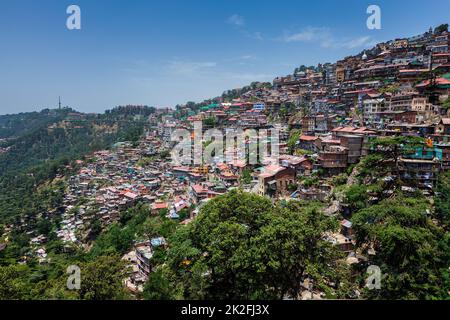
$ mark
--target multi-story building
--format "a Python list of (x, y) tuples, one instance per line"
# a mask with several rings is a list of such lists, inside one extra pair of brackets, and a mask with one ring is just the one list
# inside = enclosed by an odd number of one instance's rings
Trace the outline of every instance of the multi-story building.
[(424, 96), (417, 96), (412, 99), (411, 104), (411, 110), (417, 112), (416, 121), (419, 122), (430, 119), (435, 113), (435, 112), (434, 108), (432, 104), (428, 102), (428, 98)]
[(342, 135), (340, 136), (341, 146), (347, 148), (348, 152), (348, 164), (354, 164), (358, 163), (362, 155), (364, 136), (360, 135), (353, 135), (349, 134), (347, 135)]
[(388, 110), (388, 106), (384, 98), (376, 98), (374, 99), (369, 99), (363, 100), (363, 114), (364, 122), (368, 123), (369, 122), (373, 123), (374, 122), (378, 122), (380, 119), (380, 114)]
[(315, 117), (311, 116), (307, 116), (302, 118), (302, 131), (305, 133), (314, 133), (315, 131)]
[(295, 169), (288, 167), (284, 167), (276, 165), (270, 165), (263, 168), (262, 172), (258, 175), (259, 181), (259, 194), (263, 196), (267, 195), (273, 197), (277, 197), (288, 194), (289, 188), (290, 185), (294, 185), (295, 179)]
[(340, 146), (331, 146), (326, 150), (320, 152), (319, 156), (319, 160), (320, 166), (324, 169), (330, 174), (338, 174), (348, 166), (348, 149), (344, 147)]
[(151, 245), (149, 241), (139, 243), (135, 245), (135, 249), (137, 261), (138, 269), (141, 274), (145, 277), (148, 277), (152, 269), (150, 262), (151, 259), (153, 255), (153, 250)]
[(439, 171), (440, 173), (441, 164), (439, 159), (435, 157), (436, 158), (431, 159), (421, 158), (401, 158), (399, 162), (399, 169), (401, 178), (408, 181), (412, 181), (415, 185), (431, 187), (435, 184)]
[(434, 42), (432, 46), (431, 47), (431, 51), (434, 53), (448, 53), (449, 43), (449, 33), (447, 32), (440, 35), (438, 35), (434, 38)]
[(403, 91), (391, 97), (389, 110), (392, 111), (411, 111), (411, 107), (413, 98), (419, 95), (419, 93), (415, 91)]

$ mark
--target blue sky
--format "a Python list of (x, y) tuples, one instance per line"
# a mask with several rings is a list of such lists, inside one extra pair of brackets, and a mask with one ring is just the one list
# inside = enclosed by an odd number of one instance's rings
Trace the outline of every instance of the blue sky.
[[(218, 96), (225, 90), (243, 86), (253, 81), (271, 81), (275, 76), (289, 74), (296, 66), (332, 62), (351, 54), (355, 54), (376, 43), (398, 37), (415, 35), (423, 32), (431, 26), (450, 22), (450, 0), (409, 1), (321, 0), (314, 1), (292, 0), (128, 0), (1, 0), (0, 8), (0, 114), (37, 110), (47, 107), (56, 107), (58, 96), (62, 96), (63, 104), (85, 112), (99, 112), (122, 104), (143, 104), (161, 107)], [(66, 27), (66, 8), (71, 4), (80, 5), (82, 29), (69, 31)], [(368, 30), (366, 9), (371, 4), (380, 5), (382, 12), (382, 30)]]

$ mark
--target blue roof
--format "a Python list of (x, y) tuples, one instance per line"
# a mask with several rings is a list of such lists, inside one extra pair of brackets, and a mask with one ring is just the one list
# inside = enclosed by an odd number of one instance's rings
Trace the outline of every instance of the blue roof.
[(169, 216), (170, 218), (174, 219), (178, 219), (179, 217), (179, 215), (174, 211), (170, 213)]
[(158, 247), (164, 245), (166, 243), (164, 238), (162, 237), (158, 237), (160, 238), (155, 238), (151, 239), (151, 245), (154, 247)]

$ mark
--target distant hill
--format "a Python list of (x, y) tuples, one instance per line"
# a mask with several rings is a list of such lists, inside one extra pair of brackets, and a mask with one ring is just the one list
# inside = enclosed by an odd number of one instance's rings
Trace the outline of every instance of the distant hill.
[(60, 121), (66, 117), (69, 112), (75, 112), (71, 109), (66, 108), (54, 110), (46, 109), (39, 112), (32, 112), (15, 114), (5, 115), (0, 115), (0, 139), (15, 137), (18, 137), (39, 128), (45, 127), (51, 123)]
[(146, 116), (154, 112), (155, 108), (127, 106), (128, 107), (119, 107), (101, 114), (86, 114), (77, 112), (71, 109), (44, 110), (40, 112), (20, 113), (22, 114), (0, 116), (0, 124), (2, 135), (0, 147), (7, 148), (6, 152), (0, 154), (0, 219), (0, 223), (7, 217), (12, 217), (30, 212), (33, 207), (33, 192), (44, 182), (64, 172), (69, 164), (78, 159), (95, 151), (108, 148), (118, 141), (137, 141), (144, 131), (146, 117), (140, 117), (141, 120), (136, 120), (136, 115)]

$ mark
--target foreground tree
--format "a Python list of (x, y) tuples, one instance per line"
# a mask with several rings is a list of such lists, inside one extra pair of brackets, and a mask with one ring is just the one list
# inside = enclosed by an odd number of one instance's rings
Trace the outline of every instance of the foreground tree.
[[(166, 263), (154, 279), (150, 278), (148, 289), (170, 288), (172, 298), (203, 299), (276, 299), (287, 297), (297, 299), (302, 291), (302, 286), (305, 279), (312, 279), (316, 287), (335, 297), (342, 296), (340, 289), (346, 287), (340, 273), (334, 271), (341, 266), (338, 261), (340, 255), (330, 242), (323, 240), (325, 233), (338, 227), (335, 220), (325, 216), (315, 207), (307, 207), (299, 203), (289, 203), (284, 207), (274, 206), (269, 199), (235, 190), (225, 195), (209, 201), (202, 209), (195, 221), (191, 224), (178, 230), (170, 240), (171, 246), (168, 252)], [(167, 297), (167, 289), (165, 289), (156, 296)], [(165, 281), (171, 283), (167, 287)]]
[(80, 264), (81, 276), (81, 289), (78, 291), (79, 299), (88, 300), (106, 300), (123, 299), (127, 298), (127, 294), (123, 285), (123, 281), (126, 277), (127, 271), (124, 264), (118, 256), (103, 256), (105, 257), (100, 257), (93, 261)]
[(450, 171), (446, 171), (439, 176), (435, 194), (435, 201), (436, 213), (437, 217), (447, 229), (447, 231), (450, 226)]
[(383, 274), (381, 290), (366, 291), (366, 297), (370, 298), (393, 299), (430, 299), (438, 297), (442, 298), (443, 292), (448, 291), (443, 276), (443, 271), (449, 267), (449, 238), (442, 228), (433, 223), (429, 216), (431, 207), (426, 200), (418, 198), (407, 198), (399, 197), (381, 201), (379, 204), (360, 210), (352, 219), (358, 247), (367, 254), (370, 249), (374, 249), (376, 255), (369, 255), (369, 263), (380, 267)]
[(371, 144), (372, 154), (362, 161), (362, 166), (371, 173), (376, 176), (380, 176), (380, 174), (395, 173), (399, 177), (399, 161), (401, 157), (415, 153), (417, 148), (424, 147), (425, 145), (425, 139), (420, 137), (408, 136), (396, 136), (390, 137), (379, 137), (373, 140)]
[(27, 266), (19, 265), (17, 264), (8, 266), (0, 267), (0, 300), (19, 300), (28, 299), (27, 288), (27, 284), (24, 278), (28, 273), (29, 271)]

